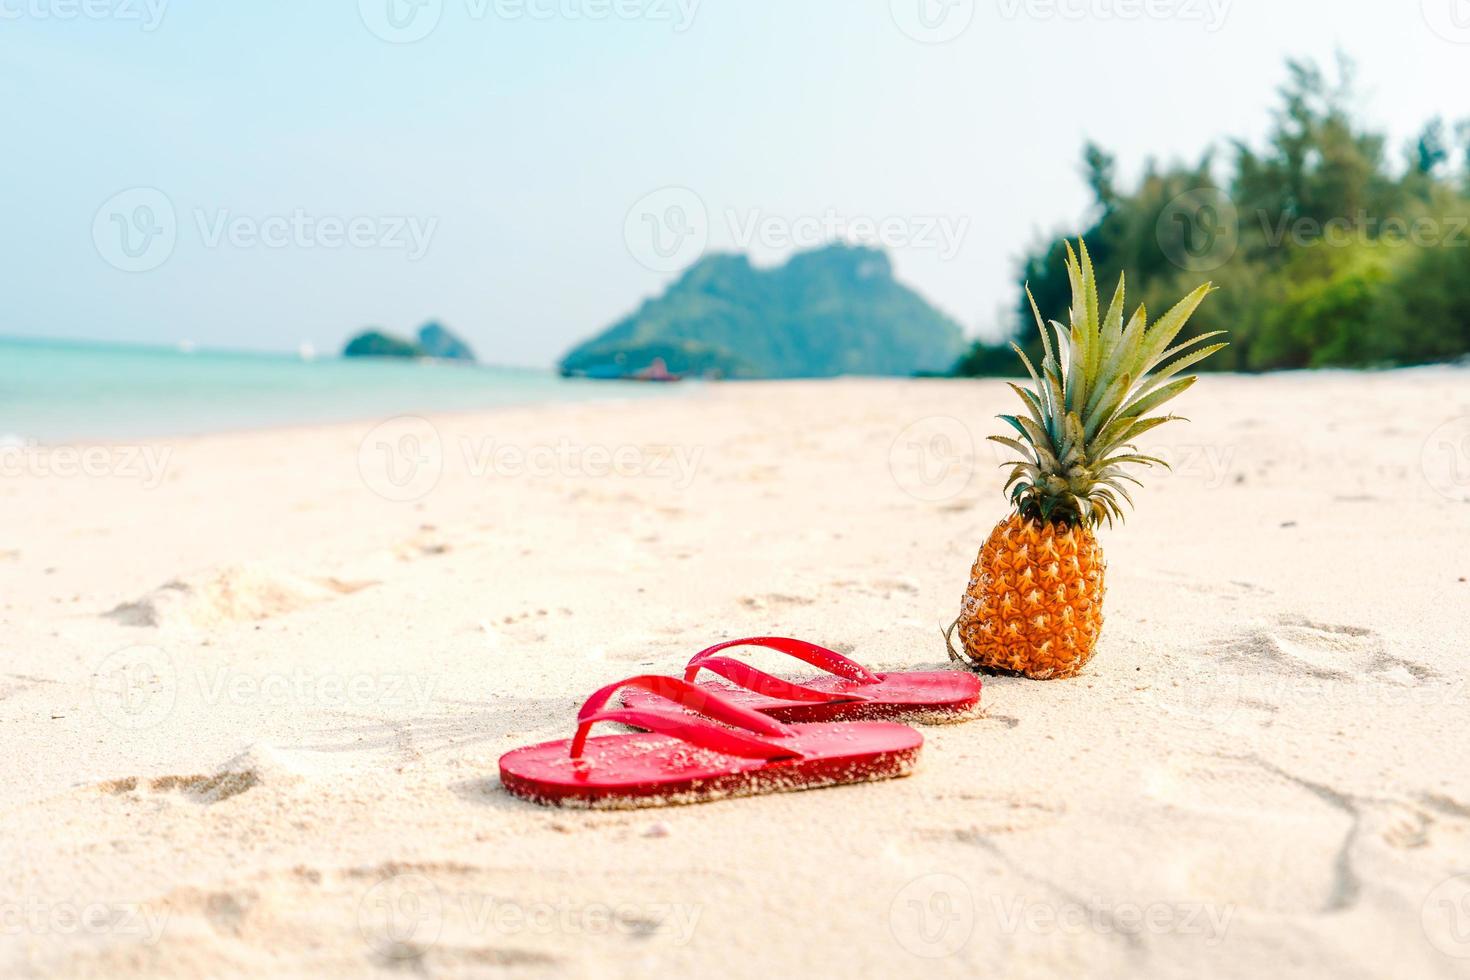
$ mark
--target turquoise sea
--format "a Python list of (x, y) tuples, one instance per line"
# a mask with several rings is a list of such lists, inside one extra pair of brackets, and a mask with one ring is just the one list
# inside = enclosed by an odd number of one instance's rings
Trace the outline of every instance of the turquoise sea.
[(0, 442), (33, 441), (44, 443), (87, 439), (112, 440), (384, 417), (403, 413), (486, 409), (501, 406), (598, 398), (661, 397), (669, 386), (562, 379), (550, 371), (494, 367), (447, 362), (364, 359), (214, 351), (0, 338)]

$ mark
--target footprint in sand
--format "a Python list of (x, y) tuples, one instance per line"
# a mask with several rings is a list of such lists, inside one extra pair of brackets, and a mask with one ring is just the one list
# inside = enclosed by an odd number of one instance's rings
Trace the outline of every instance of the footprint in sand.
[(1435, 818), (1424, 810), (1407, 803), (1396, 801), (1386, 806), (1383, 825), (1379, 831), (1380, 837), (1388, 846), (1401, 850), (1410, 850), (1423, 848), (1430, 845)]
[(1443, 852), (1452, 863), (1470, 848), (1470, 806), (1448, 797), (1431, 793), (1421, 793), (1416, 798), (1375, 801), (1368, 826), (1374, 834), (1390, 847), (1401, 850), (1429, 849)]
[(785, 593), (768, 593), (763, 595), (754, 595), (742, 596), (739, 600), (740, 604), (751, 610), (761, 611), (773, 606), (805, 606), (815, 604), (817, 599), (807, 596)]
[(1212, 731), (1226, 726), (1271, 728), (1279, 712), (1304, 703), (1379, 703), (1409, 691), (1422, 683), (1440, 681), (1441, 675), (1429, 666), (1391, 653), (1382, 635), (1363, 627), (1323, 623), (1287, 615), (1251, 625), (1231, 638), (1204, 643), (1188, 653), (1189, 669), (1170, 682), (1145, 689), (1145, 699), (1176, 717), (1177, 724), (1189, 730)]
[(1173, 813), (1171, 820), (1177, 847), (1164, 846), (1157, 856), (1159, 863), (1173, 871), (1179, 892), (1276, 913), (1319, 913), (1344, 909), (1355, 902), (1359, 885), (1348, 850), (1358, 835), (1360, 813), (1354, 801), (1331, 788), (1302, 780), (1255, 759), (1198, 754), (1174, 754), (1145, 772), (1145, 794)]
[(128, 777), (107, 781), (98, 785), (100, 791), (114, 795), (122, 795), (150, 792), (154, 794), (179, 793), (200, 803), (215, 803), (243, 793), (257, 785), (260, 779), (253, 772), (234, 772), (208, 776), (200, 774), (188, 775), (172, 775), (147, 779)]
[(1435, 672), (1424, 665), (1389, 654), (1381, 635), (1362, 627), (1327, 624), (1294, 617), (1282, 617), (1275, 625), (1253, 630), (1230, 646), (1228, 652), (1230, 659), (1247, 662), (1252, 669), (1327, 679), (1360, 678), (1373, 674), (1376, 680), (1402, 685), (1410, 685), (1435, 676)]
[[(310, 956), (319, 973), (360, 975), (366, 962), (403, 974), (480, 973), (499, 968), (560, 975), (593, 973), (600, 954), (625, 949), (646, 954), (661, 946), (687, 946), (700, 926), (704, 905), (692, 908), (678, 899), (691, 886), (708, 896), (709, 908), (748, 898), (742, 885), (702, 869), (676, 868), (654, 875), (624, 868), (615, 874), (547, 869), (488, 867), (455, 861), (400, 859), (359, 865), (282, 867), (177, 887), (150, 904), (150, 910), (169, 923), (169, 943), (207, 947), (221, 940), (268, 943), (278, 956)], [(581, 919), (582, 908), (601, 912)], [(577, 897), (568, 913), (567, 895)]]
[(1257, 638), (1265, 643), (1266, 654), (1282, 664), (1320, 675), (1336, 676), (1369, 672), (1378, 666), (1384, 655), (1382, 641), (1372, 631), (1359, 628), (1286, 620), (1276, 628)]
[(182, 627), (209, 628), (236, 622), (259, 621), (365, 588), (376, 583), (347, 581), (334, 578), (306, 579), (258, 564), (228, 566), (197, 575), (170, 581), (135, 601), (121, 604), (106, 613), (106, 617), (128, 626), (166, 628)]
[(297, 756), (283, 752), (265, 743), (256, 743), (209, 774), (169, 775), (157, 777), (122, 777), (97, 784), (96, 790), (111, 795), (152, 794), (156, 795), (179, 794), (193, 801), (206, 804), (217, 803), (263, 785), (280, 788), (301, 782), (309, 773)]

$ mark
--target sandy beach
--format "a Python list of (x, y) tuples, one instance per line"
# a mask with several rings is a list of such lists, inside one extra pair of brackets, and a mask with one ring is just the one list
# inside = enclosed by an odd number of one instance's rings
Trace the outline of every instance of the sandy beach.
[[(15, 451), (0, 482), (0, 613), (4, 626), (0, 719), (7, 751), (0, 772), (0, 973), (10, 976), (432, 975), (1177, 977), (1446, 977), (1470, 975), (1470, 503), (1454, 452), (1470, 431), (1470, 370), (1441, 368), (1382, 373), (1203, 377), (1174, 424), (1143, 443), (1176, 467), (1147, 479), (1127, 526), (1100, 532), (1108, 561), (1106, 623), (1095, 660), (1071, 681), (986, 678), (980, 719), (929, 729), (918, 771), (895, 781), (674, 808), (594, 813), (536, 808), (500, 790), (495, 760), (511, 747), (571, 735), (573, 712), (592, 689), (631, 673), (676, 672), (693, 652), (722, 639), (765, 632), (806, 637), (880, 669), (945, 667), (943, 628), (955, 617), (977, 546), (1005, 512), (993, 416), (1014, 406), (1001, 382), (864, 380), (713, 385), (658, 398), (208, 436), (128, 446)], [(791, 675), (777, 657), (751, 661)]]

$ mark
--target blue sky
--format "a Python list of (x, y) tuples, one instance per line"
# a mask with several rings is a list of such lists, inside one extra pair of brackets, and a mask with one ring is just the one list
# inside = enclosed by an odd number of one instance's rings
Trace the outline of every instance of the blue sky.
[[(542, 365), (657, 292), (699, 250), (743, 248), (765, 263), (826, 235), (885, 231), (899, 275), (975, 332), (1013, 302), (1015, 260), (1027, 243), (1080, 217), (1088, 199), (1076, 170), (1082, 141), (1090, 136), (1118, 154), (1125, 174), (1137, 173), (1146, 155), (1193, 158), (1213, 140), (1263, 134), (1288, 54), (1329, 60), (1338, 46), (1357, 59), (1365, 116), (1391, 132), (1395, 148), (1433, 114), (1470, 116), (1470, 1), (1296, 0), (416, 0), (333, 0), (215, 4), (181, 0), (0, 0), (0, 284), (0, 333), (290, 350), (307, 341), (326, 351), (368, 324), (405, 332), (434, 317), (466, 335), (487, 360)], [(646, 235), (696, 231), (662, 253)]]

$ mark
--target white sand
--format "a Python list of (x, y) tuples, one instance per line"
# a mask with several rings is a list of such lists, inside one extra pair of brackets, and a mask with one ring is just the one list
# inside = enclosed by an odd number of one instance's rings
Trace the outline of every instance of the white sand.
[[(495, 761), (508, 747), (567, 735), (580, 696), (624, 674), (676, 670), (693, 651), (724, 637), (774, 631), (822, 641), (879, 668), (936, 667), (977, 546), (1003, 512), (995, 453), (979, 440), (1012, 398), (998, 383), (852, 381), (715, 387), (667, 400), (569, 406), (434, 420), (434, 427), (393, 426), (349, 425), (174, 441), (158, 486), (116, 450), (97, 477), (29, 475), (0, 478), (0, 725), (5, 753), (0, 841), (0, 975), (361, 975), (364, 971), (609, 976), (679, 975), (1416, 977), (1470, 976), (1470, 788), (1470, 372), (1428, 370), (1392, 374), (1208, 378), (1180, 402), (1194, 423), (1166, 426), (1147, 444), (1179, 467), (1150, 481), (1127, 528), (1102, 533), (1109, 560), (1107, 626), (1091, 667), (1070, 682), (986, 679), (985, 718), (926, 731), (925, 756), (913, 777), (884, 783), (643, 812), (556, 812), (512, 800), (497, 787)], [(546, 472), (524, 473), (510, 452), (489, 472), (466, 449), (547, 447)], [(417, 474), (383, 469), (383, 448), (429, 461)], [(632, 473), (603, 477), (598, 446)], [(1465, 470), (1446, 469), (1462, 436)]]

